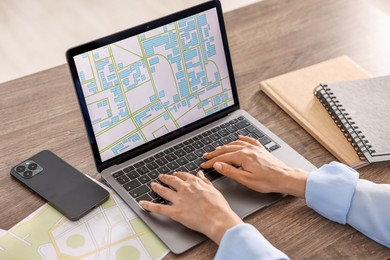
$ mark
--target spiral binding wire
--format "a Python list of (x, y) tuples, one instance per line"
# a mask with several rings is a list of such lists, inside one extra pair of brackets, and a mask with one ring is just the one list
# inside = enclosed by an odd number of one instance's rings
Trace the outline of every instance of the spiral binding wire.
[(346, 138), (351, 144), (361, 160), (367, 159), (363, 153), (375, 153), (375, 150), (371, 149), (372, 147), (359, 128), (334, 95), (330, 88), (325, 84), (321, 84), (315, 89), (314, 93), (319, 100), (325, 108), (333, 120), (343, 133)]

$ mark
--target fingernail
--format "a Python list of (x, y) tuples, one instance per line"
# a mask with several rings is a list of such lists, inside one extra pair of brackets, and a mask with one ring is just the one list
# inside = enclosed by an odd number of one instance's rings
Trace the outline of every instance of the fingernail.
[(207, 152), (203, 154), (203, 156), (207, 156), (209, 154)]
[(144, 201), (139, 201), (140, 206), (143, 207), (144, 207), (144, 203), (145, 205)]
[(198, 173), (199, 175), (204, 176), (204, 174), (202, 170), (199, 170)]
[(151, 182), (151, 187), (153, 187), (157, 184), (155, 182)]
[(219, 163), (214, 163), (213, 168), (217, 170), (221, 170), (222, 169), (222, 165)]

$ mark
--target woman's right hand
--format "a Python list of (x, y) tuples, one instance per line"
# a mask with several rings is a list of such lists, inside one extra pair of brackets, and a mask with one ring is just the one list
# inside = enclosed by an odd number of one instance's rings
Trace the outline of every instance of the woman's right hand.
[(265, 193), (274, 192), (286, 193), (292, 195), (303, 198), (305, 194), (306, 182), (308, 173), (302, 170), (288, 167), (285, 164), (270, 153), (256, 140), (252, 138), (240, 135), (238, 140), (217, 148), (212, 152), (204, 154), (204, 157), (207, 161), (200, 166), (203, 168), (213, 168), (220, 173), (235, 180), (240, 183), (256, 191)]

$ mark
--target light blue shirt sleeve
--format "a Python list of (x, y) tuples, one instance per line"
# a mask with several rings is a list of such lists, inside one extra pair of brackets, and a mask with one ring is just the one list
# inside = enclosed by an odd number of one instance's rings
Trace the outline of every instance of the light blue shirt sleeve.
[(285, 254), (276, 248), (267, 240), (266, 240), (256, 228), (249, 224), (239, 224), (227, 230), (221, 241), (219, 248), (215, 257), (215, 259), (224, 259), (222, 260), (229, 259), (289, 259)]
[(389, 208), (390, 194), (390, 184), (378, 184), (365, 180), (359, 179), (359, 175), (356, 171), (349, 167), (340, 163), (334, 162), (323, 166), (309, 175), (307, 180), (305, 197), (307, 205), (323, 216), (338, 223), (351, 225), (356, 229), (377, 242), (390, 248), (390, 212)]

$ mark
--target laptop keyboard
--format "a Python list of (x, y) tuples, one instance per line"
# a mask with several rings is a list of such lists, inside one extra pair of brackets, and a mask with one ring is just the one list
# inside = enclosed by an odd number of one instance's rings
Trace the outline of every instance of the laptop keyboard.
[[(138, 202), (142, 200), (152, 201), (158, 203), (169, 203), (151, 190), (151, 182), (157, 182), (165, 186), (165, 184), (159, 181), (158, 174), (168, 174), (181, 171), (195, 174), (201, 169), (199, 165), (205, 161), (202, 154), (213, 151), (217, 147), (238, 139), (238, 135), (249, 136), (259, 141), (267, 150), (271, 152), (279, 148), (280, 146), (259, 130), (242, 116), (229, 121), (200, 134), (143, 160), (135, 163), (112, 174), (118, 183)], [(212, 169), (202, 169), (207, 179), (214, 181), (223, 176)]]

